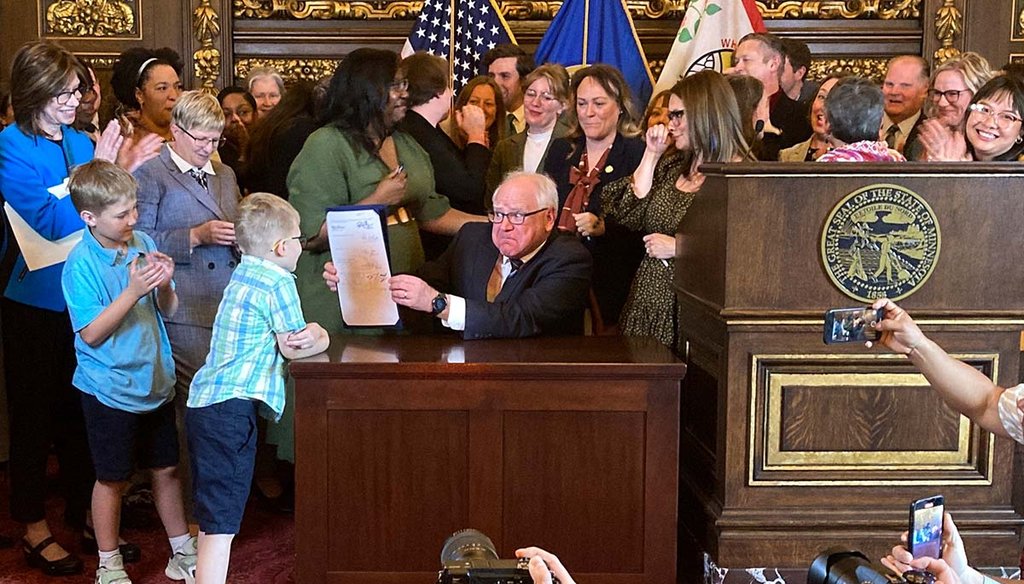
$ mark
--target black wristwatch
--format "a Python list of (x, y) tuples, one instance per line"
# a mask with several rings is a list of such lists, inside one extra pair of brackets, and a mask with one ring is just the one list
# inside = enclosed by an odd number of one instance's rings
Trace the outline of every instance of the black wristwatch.
[(438, 293), (438, 295), (432, 300), (431, 307), (431, 315), (436, 316), (443, 312), (448, 306), (448, 301), (446, 295), (442, 293)]

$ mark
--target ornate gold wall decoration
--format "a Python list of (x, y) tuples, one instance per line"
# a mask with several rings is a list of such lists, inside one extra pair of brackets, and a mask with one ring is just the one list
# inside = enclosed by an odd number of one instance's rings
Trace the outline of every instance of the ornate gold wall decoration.
[[(415, 0), (352, 2), (333, 0), (312, 0), (301, 2), (290, 0), (233, 0), (234, 17), (249, 19), (266, 19), (270, 18), (331, 20), (368, 19), (373, 20), (410, 19), (420, 12), (423, 2)], [(921, 0), (764, 0), (756, 3), (764, 19), (802, 18), (812, 19), (915, 19), (920, 17)], [(503, 14), (507, 20), (551, 20), (562, 5), (562, 1), (498, 0)], [(635, 19), (681, 18), (688, 0), (626, 0), (627, 8)]]
[(89, 65), (95, 69), (100, 70), (112, 69), (118, 59), (118, 55), (105, 55), (84, 53), (76, 52), (76, 55), (88, 61)]
[(193, 22), (194, 36), (201, 44), (200, 48), (193, 53), (194, 69), (195, 76), (201, 83), (201, 90), (211, 94), (216, 94), (216, 83), (220, 69), (220, 51), (214, 46), (214, 40), (220, 33), (219, 15), (208, 0), (201, 0), (199, 6), (193, 11)]
[(955, 5), (955, 0), (944, 0), (942, 6), (936, 11), (935, 31), (937, 39), (941, 42), (941, 47), (934, 52), (935, 63), (940, 64), (951, 58), (958, 56), (961, 52), (954, 45), (955, 38), (963, 32), (963, 14)]
[(763, 18), (768, 19), (884, 19), (916, 19), (920, 17), (920, 7), (923, 0), (858, 0), (854, 1), (844, 0), (763, 0), (756, 3)]
[(110, 37), (137, 34), (135, 13), (131, 4), (118, 0), (58, 0), (47, 7), (45, 11), (46, 33), (74, 37)]
[(1024, 41), (1024, 2), (1021, 0), (1013, 0), (1010, 15), (1011, 20), (1013, 23), (1011, 30), (1010, 41), (1015, 42)]
[(872, 79), (879, 82), (884, 80), (888, 59), (883, 58), (853, 58), (849, 59), (812, 60), (808, 77), (812, 79), (821, 79), (832, 73), (840, 71), (849, 71), (851, 74)]
[(271, 67), (277, 70), (289, 82), (300, 80), (317, 81), (322, 78), (332, 76), (339, 61), (331, 59), (295, 59), (273, 58), (252, 58), (250, 59), (241, 59), (236, 62), (234, 74), (236, 79), (245, 79), (251, 70), (260, 67)]

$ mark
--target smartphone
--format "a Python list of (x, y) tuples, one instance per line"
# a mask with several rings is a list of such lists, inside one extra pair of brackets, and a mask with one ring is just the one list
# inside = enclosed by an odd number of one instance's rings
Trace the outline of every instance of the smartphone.
[(920, 557), (941, 558), (944, 499), (943, 495), (937, 495), (920, 499), (911, 503), (908, 536), (908, 550), (916, 558)]
[(874, 328), (874, 324), (884, 318), (884, 309), (875, 310), (870, 307), (856, 307), (854, 308), (837, 308), (828, 310), (825, 314), (823, 333), (824, 343), (829, 344), (852, 342), (862, 342), (878, 339), (878, 332)]

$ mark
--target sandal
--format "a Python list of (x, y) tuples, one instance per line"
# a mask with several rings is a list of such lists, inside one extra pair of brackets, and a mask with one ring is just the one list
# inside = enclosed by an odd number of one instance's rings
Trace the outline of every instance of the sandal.
[(33, 548), (26, 540), (22, 539), (23, 549), (28, 565), (41, 571), (48, 576), (76, 575), (82, 572), (83, 564), (81, 560), (69, 552), (68, 555), (58, 560), (48, 560), (40, 553), (51, 545), (58, 544), (52, 536), (46, 538)]
[[(83, 532), (81, 538), (81, 549), (83, 553), (95, 554), (99, 552), (96, 538), (94, 528), (87, 525), (83, 527)], [(124, 563), (135, 563), (141, 561), (141, 548), (137, 544), (126, 542), (119, 545), (119, 552), (121, 553)]]

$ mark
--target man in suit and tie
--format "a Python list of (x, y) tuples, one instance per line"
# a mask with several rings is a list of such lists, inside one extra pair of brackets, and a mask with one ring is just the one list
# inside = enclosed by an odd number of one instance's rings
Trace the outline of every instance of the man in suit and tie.
[(507, 113), (505, 123), (505, 137), (511, 136), (526, 129), (524, 106), (524, 88), (521, 81), (535, 68), (533, 58), (516, 44), (502, 44), (496, 46), (485, 53), (482, 59), (486, 74), (495, 80), (501, 89), (503, 100)]
[[(463, 226), (446, 252), (437, 260), (423, 265), (418, 275), (393, 275), (389, 284), (392, 299), (398, 304), (433, 315), (449, 328), (460, 331), (466, 339), (522, 337), (582, 333), (583, 313), (591, 280), (592, 262), (590, 254), (575, 237), (563, 235), (554, 229), (557, 213), (557, 190), (551, 178), (537, 173), (513, 172), (497, 189), (493, 197), (493, 210), (487, 214), (492, 224), (468, 223)], [(329, 287), (336, 288), (338, 277), (332, 263), (325, 266), (324, 277)]]
[(925, 119), (922, 110), (930, 83), (930, 70), (927, 61), (916, 55), (904, 55), (895, 57), (889, 61), (885, 78), (882, 85), (884, 100), (884, 113), (879, 139), (886, 142), (889, 147), (906, 155), (908, 145), (913, 151), (920, 125)]

